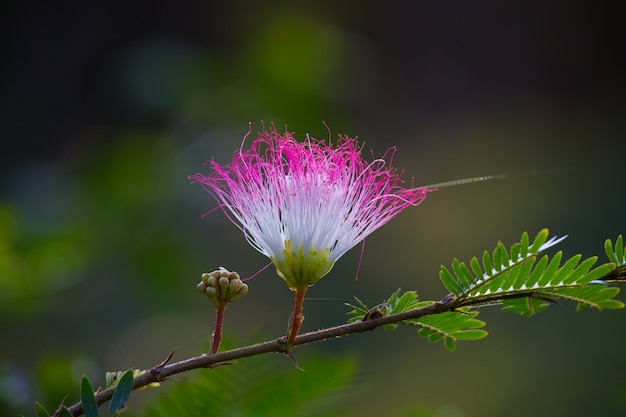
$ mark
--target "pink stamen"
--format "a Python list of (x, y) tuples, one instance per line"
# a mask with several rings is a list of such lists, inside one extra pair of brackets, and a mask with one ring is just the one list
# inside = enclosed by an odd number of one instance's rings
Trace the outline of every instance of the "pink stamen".
[[(345, 135), (339, 135), (334, 145), (307, 135), (303, 142), (297, 141), (291, 133), (279, 134), (273, 127), (268, 131), (263, 130), (245, 151), (244, 144), (252, 129), (252, 125), (244, 137), (230, 164), (223, 166), (212, 160), (208, 162), (214, 171), (210, 175), (195, 174), (188, 177), (193, 182), (199, 182), (204, 189), (216, 199), (218, 206), (225, 214), (244, 234), (249, 243), (260, 252), (273, 259), (282, 259), (287, 241), (296, 249), (302, 245), (305, 251), (329, 251), (328, 262), (330, 266), (349, 250), (404, 209), (421, 203), (432, 190), (425, 187), (405, 188), (398, 172), (391, 165), (396, 148), (390, 147), (381, 158), (373, 158), (370, 163), (361, 156), (363, 145)], [(363, 254), (363, 247), (359, 262), (359, 270)]]

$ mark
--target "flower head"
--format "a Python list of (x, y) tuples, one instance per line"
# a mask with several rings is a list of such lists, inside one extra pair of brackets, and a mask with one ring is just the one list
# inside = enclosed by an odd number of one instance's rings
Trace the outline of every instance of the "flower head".
[(313, 284), (330, 271), (337, 260), (349, 250), (408, 206), (417, 205), (423, 201), (430, 190), (423, 188), (405, 188), (399, 174), (390, 165), (395, 149), (391, 148), (383, 157), (369, 162), (361, 156), (362, 147), (352, 138), (340, 136), (334, 145), (308, 136), (305, 141), (299, 142), (289, 133), (281, 135), (274, 130), (261, 132), (247, 150), (239, 149), (230, 164), (224, 167), (211, 159), (212, 172), (208, 177), (198, 173), (189, 177), (192, 182), (200, 182), (204, 189), (215, 197), (230, 220), (242, 230), (249, 243), (260, 252), (270, 258), (278, 273), (292, 289), (303, 289)]
[(200, 282), (197, 286), (198, 291), (206, 295), (212, 302), (217, 310), (219, 308), (224, 308), (229, 304), (243, 297), (248, 291), (248, 287), (240, 278), (238, 273), (229, 271), (222, 267), (210, 273), (203, 273)]

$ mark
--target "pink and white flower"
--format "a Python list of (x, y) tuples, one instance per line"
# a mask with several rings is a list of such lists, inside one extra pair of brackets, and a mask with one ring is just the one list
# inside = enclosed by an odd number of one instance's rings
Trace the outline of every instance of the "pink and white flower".
[(283, 135), (272, 129), (260, 133), (247, 150), (239, 149), (229, 165), (223, 166), (213, 160), (208, 162), (214, 171), (207, 176), (198, 173), (188, 177), (193, 183), (197, 182), (216, 199), (230, 220), (242, 230), (249, 243), (260, 252), (270, 258), (280, 276), (293, 290), (304, 290), (328, 273), (339, 258), (369, 235), (407, 207), (419, 205), (431, 190), (424, 188), (405, 188), (399, 174), (390, 164), (396, 148), (391, 148), (381, 157), (368, 162), (361, 156), (362, 146), (354, 139), (341, 135), (334, 145), (307, 136), (305, 141), (299, 143), (290, 132)]

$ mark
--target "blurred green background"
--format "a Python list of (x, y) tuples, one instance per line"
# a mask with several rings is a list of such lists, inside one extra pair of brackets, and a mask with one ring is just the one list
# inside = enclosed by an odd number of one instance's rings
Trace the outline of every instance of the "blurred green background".
[[(211, 157), (226, 164), (251, 123), (257, 132), (263, 122), (326, 139), (325, 121), (333, 132), (356, 136), (379, 156), (391, 145), (399, 147), (393, 163), (418, 185), (472, 176), (537, 170), (540, 174), (443, 189), (430, 195), (421, 206), (409, 209), (367, 239), (359, 280), (354, 280), (360, 251), (353, 249), (308, 293), (303, 331), (346, 322), (344, 303), (355, 295), (372, 305), (380, 302), (399, 287), (417, 290), (423, 299), (437, 299), (445, 294), (437, 276), (440, 264), (477, 255), (501, 239), (509, 246), (526, 230), (532, 235), (547, 226), (553, 234), (571, 236), (560, 246), (567, 254), (601, 255), (603, 240), (626, 232), (625, 203), (626, 98), (624, 13), (620, 2), (589, 3), (558, 1), (536, 6), (522, 2), (316, 2), (307, 6), (275, 1), (190, 2), (140, 1), (51, 2), (13, 1), (2, 6), (0, 77), (0, 415), (32, 415), (34, 399), (53, 410), (68, 392), (75, 401), (81, 374), (87, 374), (95, 385), (103, 385), (105, 371), (152, 367), (177, 346), (176, 360), (206, 351), (214, 318), (210, 302), (195, 291), (201, 273), (222, 266), (249, 277), (268, 262), (248, 245), (240, 232), (218, 211), (202, 218), (216, 203), (185, 176), (206, 169), (202, 164)], [(306, 370), (308, 355), (352, 356), (359, 364), (356, 386), (346, 391), (337, 406), (356, 415), (409, 415), (411, 409), (431, 410), (436, 416), (618, 416), (626, 412), (626, 311), (576, 312), (567, 304), (527, 320), (488, 308), (481, 315), (491, 336), (479, 342), (461, 343), (455, 354), (419, 338), (413, 330), (376, 331), (298, 349), (300, 363)], [(270, 268), (249, 283), (250, 293), (228, 310), (226, 332), (240, 344), (276, 337), (284, 333), (293, 296)], [(131, 397), (131, 410), (137, 415), (153, 393), (141, 392)], [(266, 358), (278, 367), (291, 367), (288, 360), (277, 355)]]

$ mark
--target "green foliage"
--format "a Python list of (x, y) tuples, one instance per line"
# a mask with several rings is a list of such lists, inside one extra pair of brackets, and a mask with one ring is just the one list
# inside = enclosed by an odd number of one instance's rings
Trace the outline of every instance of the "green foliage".
[(604, 280), (612, 282), (626, 282), (626, 247), (624, 247), (624, 242), (621, 234), (617, 239), (614, 246), (610, 240), (606, 240), (605, 245), (605, 251), (610, 261), (616, 263), (616, 269)]
[(503, 306), (502, 310), (505, 311), (519, 314), (525, 317), (529, 317), (534, 314), (541, 312), (545, 310), (549, 307), (549, 301), (545, 299), (535, 298), (531, 296), (527, 297), (505, 300), (502, 301)]
[(73, 417), (71, 413), (67, 407), (63, 406), (61, 406), (60, 413), (59, 412), (59, 417)]
[[(124, 375), (131, 370), (124, 372), (125, 371), (107, 372), (105, 373), (106, 388), (118, 385), (120, 383), (121, 379)], [(136, 369), (132, 369), (133, 378), (137, 377), (147, 372), (146, 370)], [(154, 382), (147, 385), (144, 389), (148, 387), (160, 387), (160, 382)]]
[[(400, 323), (419, 328), (418, 334), (432, 343), (443, 340), (445, 347), (452, 352), (456, 349), (456, 340), (477, 340), (487, 336), (487, 332), (479, 329), (486, 324), (474, 318), (478, 315), (478, 311), (471, 311), (468, 307), (435, 315), (430, 315), (415, 319), (405, 320)], [(398, 289), (384, 302), (369, 309), (361, 300), (355, 297), (358, 305), (345, 304), (353, 309), (347, 313), (350, 317), (349, 322), (372, 319), (378, 317), (405, 312), (433, 304), (433, 301), (419, 301), (415, 291), (408, 291), (400, 295), (400, 289)], [(397, 328), (397, 324), (390, 324), (383, 327), (389, 330)]]
[(356, 368), (355, 362), (349, 358), (334, 359), (326, 357), (320, 358), (310, 358), (300, 364), (305, 367), (305, 372), (296, 371), (288, 360), (284, 360), (285, 368), (277, 371), (276, 364), (265, 358), (248, 358), (239, 362), (233, 366), (221, 366), (214, 369), (204, 371), (192, 380), (176, 386), (167, 394), (162, 396), (149, 407), (145, 417), (194, 416), (253, 416), (257, 417), (270, 416), (336, 416), (348, 414), (345, 410), (338, 409), (335, 401), (343, 390), (347, 389), (354, 376)]
[(472, 311), (467, 307), (454, 311), (450, 311), (439, 314), (425, 316), (415, 320), (408, 320), (402, 323), (408, 324), (421, 328), (417, 333), (432, 343), (443, 340), (444, 346), (450, 351), (456, 351), (456, 342), (460, 340), (477, 340), (486, 337), (488, 333), (480, 328), (484, 326), (485, 322), (475, 319), (479, 311)]
[[(498, 284), (511, 284), (518, 283), (517, 274), (504, 274), (519, 265), (525, 265), (525, 261), (535, 258), (538, 253), (560, 242), (564, 237), (558, 239), (554, 238), (547, 241), (549, 233), (547, 229), (543, 229), (537, 236), (530, 246), (527, 232), (523, 234), (520, 243), (513, 244), (509, 253), (502, 242), (499, 241), (491, 256), (488, 251), (484, 251), (482, 257), (482, 270), (480, 261), (475, 256), (471, 260), (469, 266), (455, 258), (452, 264), (452, 273), (445, 266), (441, 266), (440, 277), (445, 287), (453, 294), (460, 298), (476, 295), (487, 291), (491, 293), (502, 285), (494, 285), (494, 281)], [(493, 279), (504, 276), (509, 279), (496, 281)]]
[(83, 376), (81, 382), (81, 400), (85, 416), (88, 417), (98, 417), (98, 408), (94, 394), (94, 392), (91, 384), (86, 376)]
[[(487, 336), (487, 332), (481, 329), (486, 323), (476, 319), (479, 311), (470, 309), (482, 305), (503, 304), (503, 311), (513, 312), (527, 317), (544, 310), (558, 299), (576, 302), (578, 310), (587, 307), (599, 310), (624, 308), (624, 303), (613, 298), (619, 293), (619, 288), (609, 286), (605, 279), (616, 272), (626, 260), (622, 237), (618, 237), (614, 248), (610, 241), (605, 242), (605, 249), (611, 262), (593, 268), (598, 257), (592, 257), (582, 260), (582, 255), (575, 255), (562, 263), (563, 253), (558, 251), (551, 259), (546, 255), (537, 260), (539, 253), (560, 242), (565, 238), (549, 238), (548, 229), (542, 229), (531, 243), (527, 233), (523, 234), (519, 243), (515, 243), (509, 250), (500, 241), (492, 252), (484, 251), (481, 261), (476, 256), (470, 260), (469, 266), (457, 259), (453, 259), (451, 271), (442, 265), (440, 275), (441, 280), (458, 304), (456, 308), (439, 314), (430, 314), (417, 319), (403, 320), (402, 324), (418, 327), (420, 336), (427, 338), (429, 342), (443, 341), (446, 349), (454, 351), (458, 340), (477, 340)], [(419, 301), (416, 292), (408, 291), (401, 295), (399, 288), (385, 302), (370, 308), (355, 296), (356, 304), (345, 304), (353, 309), (348, 312), (350, 322), (375, 318), (421, 308), (435, 303), (431, 301)], [(392, 330), (397, 325), (389, 324), (384, 327)]]
[(35, 402), (35, 405), (36, 417), (50, 417), (50, 416), (49, 412), (45, 409), (45, 407), (38, 402)]
[[(49, 413), (39, 402), (35, 402), (35, 405), (36, 417), (50, 417)], [(59, 413), (59, 417), (72, 417), (72, 415), (68, 409), (63, 405), (61, 405)]]
[(608, 239), (605, 242), (605, 251), (609, 260), (617, 265), (617, 267), (622, 267), (626, 266), (626, 246), (625, 248), (622, 235), (619, 235), (616, 241), (615, 246), (613, 246), (612, 241)]
[[(353, 309), (347, 313), (350, 317), (348, 320), (349, 323), (361, 320), (367, 320), (411, 310), (424, 306), (425, 304), (418, 301), (418, 297), (416, 291), (408, 291), (401, 295), (400, 294), (401, 289), (397, 289), (386, 301), (382, 303), (370, 308), (355, 296), (357, 306), (346, 302), (345, 305)], [(386, 330), (392, 330), (396, 328), (396, 323), (383, 326)]]
[[(619, 288), (607, 288), (607, 284), (600, 280), (616, 269), (616, 263), (607, 263), (592, 269), (598, 257), (592, 257), (581, 261), (582, 255), (576, 255), (570, 258), (561, 265), (562, 252), (558, 252), (550, 259), (546, 254), (537, 261), (540, 252), (560, 242), (563, 238), (553, 238), (548, 240), (548, 229), (543, 229), (531, 244), (527, 233), (523, 234), (520, 242), (513, 245), (509, 251), (500, 241), (491, 255), (486, 250), (482, 257), (482, 263), (475, 257), (470, 260), (469, 267), (464, 263), (454, 259), (451, 272), (445, 266), (441, 267), (440, 277), (445, 287), (466, 304), (476, 305), (482, 302), (491, 303), (497, 301), (504, 304), (504, 311), (514, 312), (527, 316), (546, 309), (549, 305), (549, 301), (556, 299), (570, 300), (578, 303), (578, 309), (585, 307), (600, 309), (608, 308), (613, 309), (622, 308), (625, 304), (613, 299), (619, 292)], [(622, 255), (620, 238), (618, 239), (617, 252), (610, 260), (616, 260)], [(607, 253), (612, 252), (612, 248), (607, 248)]]
[[(548, 231), (544, 228), (531, 243), (527, 233), (508, 250), (500, 241), (491, 253), (485, 251), (480, 262), (475, 256), (468, 265), (454, 258), (451, 270), (441, 266), (440, 278), (450, 293), (440, 301), (420, 301), (416, 292), (396, 290), (383, 302), (371, 308), (355, 297), (355, 304), (345, 304), (353, 309), (348, 312), (350, 322), (373, 320), (378, 318), (428, 308), (410, 318), (383, 327), (392, 331), (400, 324), (418, 328), (418, 335), (433, 343), (441, 341), (448, 350), (454, 351), (459, 340), (478, 340), (487, 336), (483, 321), (477, 319), (478, 307), (495, 304), (503, 305), (503, 310), (529, 316), (542, 311), (558, 300), (568, 300), (577, 303), (579, 310), (587, 307), (599, 310), (624, 308), (624, 303), (613, 298), (619, 293), (619, 288), (609, 286), (610, 281), (624, 281), (626, 274), (626, 252), (621, 235), (614, 244), (607, 239), (605, 249), (610, 262), (593, 268), (598, 257), (591, 257), (583, 260), (581, 255), (575, 255), (564, 261), (562, 251), (550, 257), (546, 255), (539, 257), (540, 252), (560, 242), (563, 238), (548, 239)], [(235, 366), (220, 366), (209, 372), (202, 373), (198, 379), (173, 388), (168, 395), (160, 398), (148, 411), (147, 416), (192, 416), (201, 411), (203, 415), (308, 416), (347, 415), (331, 408), (332, 398), (354, 378), (355, 366), (351, 361), (313, 360), (306, 365), (307, 373), (294, 372), (291, 367), (279, 373), (265, 361), (259, 363), (256, 358), (250, 358)], [(125, 372), (108, 372), (106, 378), (108, 387), (116, 387), (108, 411), (115, 416), (123, 412), (133, 387), (134, 377), (147, 372), (139, 369), (131, 369)], [(81, 381), (81, 400), (86, 417), (98, 417), (98, 408), (91, 383), (85, 376)], [(39, 403), (35, 403), (36, 417), (49, 417), (49, 412)], [(59, 412), (64, 417), (70, 416), (69, 411), (63, 405)]]
[(134, 371), (131, 369), (127, 371), (116, 381), (117, 383), (109, 408), (109, 412), (112, 414), (118, 414), (126, 409), (126, 403), (131, 392), (133, 387)]
[(384, 315), (388, 315), (388, 308), (385, 302), (378, 305), (371, 308), (371, 309), (358, 298), (359, 297), (354, 296), (357, 306), (350, 303), (345, 303), (343, 304), (349, 307), (352, 307), (352, 310), (347, 313), (350, 317), (347, 321), (350, 323), (361, 320), (365, 320), (370, 319), (373, 314), (375, 314), (379, 317)]
[[(111, 400), (109, 408), (109, 412), (112, 416), (116, 416), (126, 410), (126, 404), (133, 388), (134, 377), (137, 372), (146, 372), (130, 369), (114, 380), (111, 385), (116, 387)], [(87, 377), (83, 375), (81, 382), (80, 397), (83, 409), (83, 412), (86, 417), (99, 417), (98, 407), (92, 385)], [(37, 417), (48, 417), (51, 415), (48, 412), (40, 403), (36, 402), (35, 407)], [(60, 417), (71, 417), (72, 415), (64, 405), (60, 407)], [(109, 374), (106, 378), (109, 379)]]

